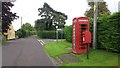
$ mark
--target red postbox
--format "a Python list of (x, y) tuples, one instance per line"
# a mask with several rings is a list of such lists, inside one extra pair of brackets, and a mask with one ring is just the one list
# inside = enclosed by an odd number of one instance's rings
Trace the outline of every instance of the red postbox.
[(86, 17), (78, 17), (80, 18), (75, 18), (73, 19), (72, 30), (72, 52), (78, 54), (82, 54), (86, 53), (87, 49), (86, 51), (87, 48), (86, 45), (88, 45), (88, 52), (90, 48), (91, 38), (91, 34), (89, 30), (90, 28), (89, 19)]
[(84, 44), (89, 43), (91, 43), (91, 35), (90, 31), (87, 31), (83, 32), (83, 42)]

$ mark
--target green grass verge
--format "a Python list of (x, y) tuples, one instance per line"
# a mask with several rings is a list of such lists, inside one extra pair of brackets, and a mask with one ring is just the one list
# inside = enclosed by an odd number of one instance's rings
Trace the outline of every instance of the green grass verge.
[(0, 44), (2, 44), (2, 40), (0, 38)]
[(67, 48), (71, 47), (71, 43), (64, 41), (60, 41), (58, 42), (51, 42), (45, 45), (44, 48), (47, 53), (52, 57), (54, 58), (58, 56), (66, 53), (70, 53), (72, 51), (65, 48)]
[[(118, 66), (118, 54), (110, 52), (109, 52), (102, 50), (95, 50), (91, 49), (89, 55), (89, 59), (86, 59), (86, 54), (76, 55), (75, 56), (81, 60), (82, 60), (82, 62), (76, 63), (61, 64), (60, 66)], [(49, 43), (44, 46), (45, 51), (52, 57), (54, 58), (60, 55), (67, 53), (72, 53), (70, 52), (72, 51), (65, 48), (70, 48), (71, 47), (71, 43), (64, 41), (60, 41), (58, 42), (53, 42)]]
[(118, 66), (118, 54), (113, 53), (104, 51), (102, 50), (92, 50), (92, 48), (89, 54), (89, 59), (86, 59), (86, 54), (76, 55), (76, 57), (77, 57), (81, 60), (83, 61), (79, 63), (75, 63), (63, 64), (63, 66)]
[(2, 45), (10, 41), (8, 40), (1, 40), (1, 42), (0, 42)]

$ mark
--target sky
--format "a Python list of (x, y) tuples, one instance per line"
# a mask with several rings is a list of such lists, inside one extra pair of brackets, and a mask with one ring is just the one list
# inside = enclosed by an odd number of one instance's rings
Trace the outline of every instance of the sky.
[[(53, 9), (61, 12), (66, 14), (67, 16), (68, 14), (68, 19), (66, 21), (66, 25), (70, 25), (72, 24), (72, 20), (75, 16), (76, 17), (84, 16), (85, 11), (89, 9), (88, 5), (87, 4), (87, 0), (16, 0), (14, 3), (14, 5), (11, 10), (13, 12), (18, 13), (16, 14), (20, 17), (22, 17), (22, 24), (29, 23), (33, 26), (34, 26), (34, 24), (35, 20), (40, 19), (40, 16), (38, 16), (38, 8), (44, 7), (43, 6), (44, 2), (48, 3)], [(120, 1), (120, 0), (104, 0), (107, 2), (108, 8), (112, 13), (115, 12), (119, 11), (118, 10), (118, 1)], [(21, 18), (20, 18), (16, 20), (13, 21), (15, 22), (12, 22), (14, 29), (17, 30), (20, 28), (21, 28)]]

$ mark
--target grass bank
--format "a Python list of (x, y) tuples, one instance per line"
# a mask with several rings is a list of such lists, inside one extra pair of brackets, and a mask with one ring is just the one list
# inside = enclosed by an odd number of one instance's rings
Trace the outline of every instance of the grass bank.
[(60, 41), (58, 42), (51, 42), (45, 45), (44, 48), (47, 53), (52, 57), (54, 58), (58, 56), (63, 54), (70, 53), (72, 51), (66, 48), (71, 48), (71, 43), (70, 43), (66, 41)]
[(10, 41), (8, 40), (1, 40), (0, 42), (2, 45)]
[(86, 59), (86, 54), (76, 55), (76, 57), (80, 59), (81, 60), (83, 61), (79, 63), (74, 63), (64, 64), (61, 65), (65, 66), (118, 66), (118, 54), (104, 51), (102, 50), (92, 50), (91, 48), (89, 55), (89, 59)]
[[(64, 63), (59, 66), (118, 66), (118, 54), (116, 53), (109, 52), (102, 50), (95, 50), (91, 49), (89, 55), (89, 59), (86, 59), (86, 54), (76, 55), (74, 55), (82, 61), (78, 63), (72, 63), (64, 64)], [(60, 55), (68, 53), (71, 53), (71, 50), (67, 48), (71, 48), (72, 46), (72, 44), (66, 41), (60, 41), (58, 42), (51, 42), (45, 45), (44, 48), (47, 53), (52, 57), (54, 58)]]

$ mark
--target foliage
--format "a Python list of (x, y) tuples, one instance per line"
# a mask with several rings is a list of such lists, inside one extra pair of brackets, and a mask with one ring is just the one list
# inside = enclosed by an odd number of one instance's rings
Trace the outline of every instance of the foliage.
[(56, 37), (56, 32), (54, 31), (40, 31), (37, 33), (38, 37), (42, 38), (46, 39), (44, 38), (55, 39)]
[[(98, 17), (105, 15), (110, 15), (110, 12), (107, 7), (106, 2), (98, 2)], [(87, 4), (91, 7), (90, 10), (86, 11), (85, 14), (87, 17), (93, 18), (94, 16), (94, 2), (90, 2)], [(103, 1), (105, 0), (101, 0)]]
[[(37, 34), (39, 38), (50, 39), (56, 39), (56, 31), (38, 31)], [(61, 33), (59, 31), (58, 33), (58, 39), (62, 38), (61, 37)], [(64, 37), (63, 36), (63, 38), (64, 38)]]
[[(54, 38), (55, 39), (56, 38), (56, 34), (55, 29), (56, 31), (56, 26), (58, 26), (58, 28), (64, 28), (65, 22), (66, 19), (67, 21), (67, 15), (63, 14), (65, 13), (59, 12), (50, 7), (51, 6), (46, 3), (44, 3), (43, 7), (38, 9), (39, 13), (38, 15), (41, 16), (41, 19), (37, 19), (35, 22), (35, 26), (34, 26), (37, 32), (37, 35), (41, 38)], [(59, 31), (59, 36), (58, 37), (60, 38), (62, 34), (61, 35)]]
[(22, 28), (26, 30), (32, 31), (36, 31), (35, 30), (33, 26), (30, 25), (32, 24), (26, 23), (22, 25)]
[(45, 26), (44, 21), (43, 19), (37, 19), (35, 22), (35, 26), (33, 27), (37, 30), (35, 31), (41, 31), (45, 30)]
[(30, 25), (32, 24), (27, 23), (25, 24), (23, 24), (21, 29), (17, 30), (16, 35), (20, 38), (28, 37), (29, 36), (37, 34), (36, 33), (35, 29), (33, 29), (35, 28)]
[[(120, 52), (119, 49), (120, 49), (120, 45), (118, 44), (120, 44), (118, 40), (120, 37), (120, 32), (118, 28), (120, 28), (117, 26), (120, 26), (119, 20), (120, 18), (120, 12), (116, 13), (112, 14), (114, 15), (106, 15), (98, 18), (97, 27), (97, 37), (98, 41), (97, 39), (98, 48), (102, 48), (108, 50), (119, 52)], [(93, 22), (92, 24), (93, 20), (91, 18), (91, 25), (93, 25)], [(91, 26), (91, 32), (93, 30), (93, 26)]]
[[(42, 20), (43, 19), (45, 26), (46, 30), (54, 30), (52, 28), (56, 25), (60, 26), (59, 25), (59, 24), (62, 25), (60, 24), (65, 25), (65, 20), (67, 20), (67, 15), (63, 14), (65, 13), (59, 12), (53, 9), (46, 3), (44, 3), (43, 7), (38, 9), (39, 13), (38, 15), (41, 16)], [(64, 27), (64, 26), (63, 25), (63, 27)]]
[(65, 26), (64, 32), (64, 36), (67, 41), (72, 42), (72, 26)]
[(21, 29), (17, 30), (16, 34), (19, 38), (23, 38), (26, 37), (26, 31), (24, 29)]
[(11, 8), (15, 5), (10, 2), (2, 2), (2, 33), (5, 32), (7, 32), (7, 29), (9, 29), (9, 26), (13, 20), (18, 18), (18, 16), (16, 15), (17, 14), (10, 11), (11, 9)]
[(119, 19), (120, 15), (120, 11), (119, 13), (116, 13), (110, 16), (105, 16), (101, 19), (99, 19), (98, 23), (99, 21), (98, 32), (98, 40), (99, 46), (103, 47), (101, 48), (107, 48), (105, 49), (110, 50), (118, 52), (120, 48), (120, 44), (119, 46), (120, 42), (119, 44), (118, 40), (120, 36), (119, 30), (118, 27), (119, 29), (118, 25), (120, 25), (119, 21), (120, 17)]

